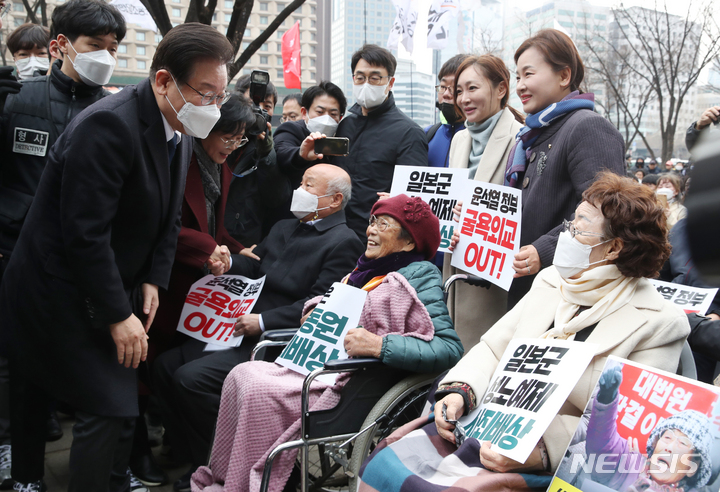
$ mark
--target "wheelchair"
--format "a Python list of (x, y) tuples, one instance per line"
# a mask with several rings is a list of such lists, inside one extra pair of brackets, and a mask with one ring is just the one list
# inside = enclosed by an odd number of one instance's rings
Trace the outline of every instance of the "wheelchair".
[[(273, 449), (266, 461), (260, 491), (267, 492), (274, 460), (285, 451), (299, 449), (299, 459), (296, 465), (300, 472), (300, 490), (304, 492), (321, 491), (356, 490), (359, 471), (362, 464), (379, 443), (399, 427), (422, 415), (427, 406), (428, 396), (439, 374), (414, 374), (389, 368), (373, 357), (331, 361), (307, 376), (304, 382), (302, 396), (301, 431), (299, 439), (282, 444)], [(354, 373), (341, 392), (341, 399), (335, 408), (311, 412), (308, 408), (308, 395), (311, 382), (321, 374)], [(277, 354), (290, 340), (297, 329), (268, 332), (252, 353), (256, 359), (263, 350)], [(689, 345), (685, 341), (677, 373), (696, 380), (695, 365)], [(475, 286), (488, 287), (488, 282), (472, 275), (458, 274), (447, 279), (443, 287), (446, 302), (449, 290), (455, 282), (462, 281)], [(271, 361), (275, 357), (265, 357)]]
[[(267, 492), (274, 460), (283, 452), (299, 448), (300, 488), (304, 492), (317, 491), (356, 490), (359, 471), (363, 462), (372, 452), (380, 441), (396, 429), (421, 415), (438, 373), (415, 374), (387, 367), (379, 359), (369, 358), (328, 361), (324, 366), (310, 373), (304, 381), (302, 393), (301, 431), (299, 439), (281, 444), (272, 451), (266, 460), (260, 492)], [(335, 408), (311, 412), (308, 408), (310, 384), (321, 374), (354, 373), (342, 390), (340, 401)], [(296, 329), (269, 331), (253, 350), (252, 359), (261, 358), (262, 353), (275, 354), (290, 341)], [(487, 286), (488, 282), (472, 275), (458, 274), (448, 278), (443, 287), (446, 302), (450, 287), (457, 281), (463, 281), (472, 285)], [(274, 360), (266, 355), (265, 359)]]

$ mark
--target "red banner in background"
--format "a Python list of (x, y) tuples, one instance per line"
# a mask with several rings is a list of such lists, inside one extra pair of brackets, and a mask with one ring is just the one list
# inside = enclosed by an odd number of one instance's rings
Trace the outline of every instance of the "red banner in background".
[(300, 40), (299, 21), (296, 21), (292, 28), (285, 33), (282, 37), (281, 49), (283, 64), (284, 84), (286, 88), (302, 89), (301, 84), (301, 53)]
[(679, 378), (672, 378), (637, 367), (625, 363), (622, 370), (623, 378), (619, 389), (620, 397), (618, 405), (617, 426), (618, 434), (624, 438), (632, 437), (637, 438), (641, 453), (646, 453), (647, 439), (660, 420), (685, 410), (696, 410), (711, 417), (713, 405), (718, 395), (710, 389), (684, 381)]

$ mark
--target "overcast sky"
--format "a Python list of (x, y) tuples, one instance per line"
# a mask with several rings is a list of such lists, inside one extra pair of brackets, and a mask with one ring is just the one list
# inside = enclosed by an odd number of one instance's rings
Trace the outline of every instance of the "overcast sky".
[[(427, 19), (427, 13), (433, 0), (417, 0), (420, 13), (415, 32), (413, 52), (411, 56), (400, 43), (398, 55), (402, 59), (411, 59), (415, 62), (417, 70), (426, 73), (432, 73), (432, 51), (426, 47)], [(685, 17), (688, 6), (697, 7), (711, 0), (692, 0), (692, 2), (672, 0), (667, 3), (668, 12)], [(525, 11), (530, 10), (547, 2), (534, 0), (507, 0), (509, 12), (515, 7)], [(625, 7), (636, 6), (643, 6), (647, 8), (656, 8), (663, 11), (665, 7), (664, 1), (644, 0), (624, 0), (621, 4)], [(620, 6), (621, 2), (614, 0), (591, 0), (591, 4), (613, 8)], [(720, 1), (715, 1), (716, 12), (720, 14)], [(471, 5), (481, 0), (466, 0), (467, 4)]]

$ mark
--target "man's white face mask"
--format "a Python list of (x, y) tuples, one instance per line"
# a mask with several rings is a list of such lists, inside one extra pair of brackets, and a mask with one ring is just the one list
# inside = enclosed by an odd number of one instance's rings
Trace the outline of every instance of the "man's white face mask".
[(300, 187), (298, 189), (294, 190), (292, 198), (290, 210), (298, 219), (302, 219), (311, 213), (315, 213), (315, 218), (317, 218), (317, 212), (323, 210), (330, 208), (328, 205), (328, 207), (318, 208), (318, 204), (319, 198), (330, 196), (330, 194), (319, 196), (313, 194), (307, 191), (304, 188)]

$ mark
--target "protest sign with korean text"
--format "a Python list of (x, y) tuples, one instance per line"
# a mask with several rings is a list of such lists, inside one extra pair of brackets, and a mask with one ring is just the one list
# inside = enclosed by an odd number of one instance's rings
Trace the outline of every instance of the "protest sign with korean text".
[[(610, 355), (603, 371), (604, 392), (598, 382), (578, 427), (557, 470), (556, 475), (549, 490), (555, 492), (577, 490), (588, 492), (598, 491), (657, 490), (703, 490), (707, 492), (717, 492), (720, 486), (717, 476), (717, 463), (707, 463), (714, 471), (710, 474), (697, 473), (704, 460), (715, 459), (720, 440), (720, 388)], [(683, 477), (700, 479), (705, 474), (704, 483), (682, 482)], [(709, 445), (710, 456), (699, 455), (696, 451), (705, 448), (704, 444)]]
[(242, 341), (243, 337), (233, 337), (234, 326), (238, 317), (250, 313), (261, 292), (266, 277), (255, 280), (237, 275), (226, 275), (218, 276), (208, 275), (194, 283), (187, 295), (178, 326), (178, 331), (196, 339), (210, 344), (228, 347), (238, 346)]
[[(329, 289), (280, 355), (274, 362), (305, 375), (321, 367), (330, 360), (347, 359), (347, 354), (344, 348), (344, 339), (348, 330), (357, 327), (367, 295), (366, 291), (344, 284), (336, 282)], [(337, 375), (331, 374), (317, 379), (330, 385)]]
[(718, 288), (702, 288), (667, 282), (654, 279), (649, 279), (651, 283), (655, 286), (657, 290), (665, 299), (682, 308), (686, 314), (695, 313), (702, 315), (706, 314), (717, 293)]
[(521, 191), (513, 188), (494, 184), (468, 180), (465, 184), (465, 191), (461, 197), (463, 205), (460, 221), (460, 239), (452, 255), (451, 266), (480, 277), (506, 290), (510, 288), (515, 271), (512, 267), (514, 256), (520, 250), (521, 206)]
[(468, 176), (468, 169), (440, 168), (413, 166), (396, 166), (390, 193), (393, 196), (404, 194), (411, 196), (418, 196), (430, 205), (432, 211), (438, 217), (440, 224), (441, 242), (438, 251), (447, 252), (453, 232), (458, 224), (453, 219), (453, 209), (465, 189)]
[(503, 354), (485, 392), (476, 409), (459, 420), (465, 431), (465, 436), (492, 442), (492, 449), (509, 458), (524, 463), (574, 387), (594, 355), (596, 348), (595, 344), (549, 339), (513, 339)]

